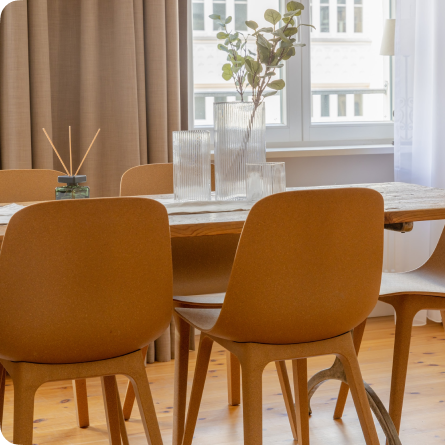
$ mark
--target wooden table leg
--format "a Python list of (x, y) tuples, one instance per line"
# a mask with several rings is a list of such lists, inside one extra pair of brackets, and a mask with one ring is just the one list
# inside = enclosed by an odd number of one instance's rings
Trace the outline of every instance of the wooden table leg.
[[(334, 419), (341, 419), (343, 414), (347, 398), (349, 391), (349, 387), (347, 384), (342, 382), (341, 385), (336, 405), (334, 413)], [(367, 320), (366, 320), (355, 328), (353, 334), (353, 339), (354, 345), (357, 355), (358, 355), (363, 337), (366, 325)]]

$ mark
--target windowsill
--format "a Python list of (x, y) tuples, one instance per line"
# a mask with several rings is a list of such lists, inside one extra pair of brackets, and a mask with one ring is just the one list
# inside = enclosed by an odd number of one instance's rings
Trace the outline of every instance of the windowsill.
[[(391, 144), (378, 144), (374, 145), (326, 146), (319, 147), (315, 146), (311, 147), (299, 147), (277, 148), (266, 148), (266, 155), (267, 159), (303, 157), (337, 156), (354, 155), (369, 155), (394, 154), (394, 146)], [(214, 152), (212, 149), (211, 154), (211, 160), (214, 161)]]
[(361, 155), (394, 154), (394, 146), (390, 144), (379, 144), (377, 145), (362, 145), (342, 146), (304, 147), (282, 148), (267, 148), (267, 159), (276, 158), (307, 157), (330, 156)]

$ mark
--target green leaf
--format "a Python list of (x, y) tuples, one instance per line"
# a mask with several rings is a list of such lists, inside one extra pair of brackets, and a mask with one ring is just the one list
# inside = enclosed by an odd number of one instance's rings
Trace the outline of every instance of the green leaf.
[(292, 12), (288, 12), (283, 15), (284, 18), (291, 17), (293, 17), (296, 13), (296, 11), (290, 11)]
[(260, 61), (263, 63), (268, 63), (270, 58), (270, 51), (268, 48), (259, 45), (258, 48), (258, 52)]
[(270, 73), (267, 73), (263, 76), (259, 76), (262, 78), (268, 78), (272, 77), (276, 75), (276, 73), (272, 72), (268, 72)]
[(231, 72), (232, 70), (232, 65), (229, 63), (227, 63), (223, 65), (222, 70), (224, 71)]
[(282, 90), (285, 86), (285, 81), (281, 79), (277, 79), (279, 80), (275, 80), (269, 83), (267, 86), (268, 87), (274, 90), (278, 90), (276, 91)]
[(261, 73), (263, 68), (262, 69), (262, 65), (258, 62), (254, 60), (246, 59), (245, 62), (247, 71), (251, 74), (253, 75), (257, 75)]
[(272, 45), (270, 43), (262, 34), (258, 34), (257, 39), (257, 43), (260, 45), (269, 49), (271, 49)]
[(276, 35), (280, 37), (284, 42), (289, 42), (289, 40), (286, 36), (281, 28), (274, 32), (274, 35)]
[(264, 15), (265, 20), (274, 25), (276, 25), (281, 19), (281, 15), (278, 11), (271, 9), (267, 9)]
[(278, 93), (278, 91), (269, 91), (271, 92), (264, 93), (263, 96), (264, 98), (272, 96)]
[(232, 22), (232, 17), (230, 16), (226, 18), (228, 19), (225, 20), (225, 24), (228, 24)]
[(271, 65), (267, 66), (267, 69), (279, 69), (284, 67), (284, 64), (280, 64), (278, 65)]
[(283, 18), (283, 22), (287, 24), (290, 23), (290, 25), (294, 26), (295, 24), (295, 20), (292, 18)]
[(248, 81), (250, 85), (254, 88), (258, 87), (260, 81), (258, 77), (254, 77), (252, 74), (248, 73), (247, 78)]
[(254, 21), (246, 21), (245, 24), (251, 29), (255, 30), (260, 26)]
[(216, 14), (213, 14), (208, 17), (211, 18), (213, 20), (221, 20), (221, 16)]
[(304, 47), (307, 45), (303, 43), (298, 43), (293, 45), (295, 47)]
[(254, 34), (262, 32), (268, 33), (271, 33), (275, 30), (271, 27), (266, 27), (268, 28), (262, 28), (258, 30), (256, 30), (258, 31)]
[(296, 27), (289, 27), (291, 28), (287, 28), (284, 32), (285, 36), (290, 37), (298, 33), (298, 28)]
[(292, 2), (287, 3), (287, 11), (291, 11), (304, 10), (304, 6), (302, 3), (294, 1), (290, 1)]
[(298, 26), (305, 26), (310, 27), (314, 29), (316, 29), (316, 27), (310, 24), (301, 24)]
[(231, 73), (224, 71), (222, 74), (223, 79), (227, 81), (230, 81), (232, 78), (232, 73), (230, 72)]
[(230, 35), (224, 32), (219, 32), (216, 37), (220, 40), (227, 39), (227, 37)]
[(229, 49), (225, 46), (221, 44), (217, 44), (219, 45), (217, 46), (219, 50), (227, 52), (229, 52)]
[(249, 54), (255, 56), (256, 56), (256, 53), (255, 53), (250, 50), (248, 50)]
[(284, 57), (283, 56), (283, 60), (288, 60), (293, 56), (295, 56), (296, 52), (294, 47), (291, 47), (290, 49), (289, 47)]

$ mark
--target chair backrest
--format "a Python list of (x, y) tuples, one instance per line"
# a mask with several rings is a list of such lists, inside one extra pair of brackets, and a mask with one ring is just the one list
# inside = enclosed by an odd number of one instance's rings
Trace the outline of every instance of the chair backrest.
[(140, 198), (110, 198), (39, 203), (21, 210), (13, 216), (7, 228), (0, 256), (0, 356), (7, 360), (45, 363), (74, 363), (100, 360), (123, 355), (142, 348), (161, 335), (170, 323), (172, 311), (172, 275), (170, 237), (167, 213), (164, 206), (152, 200)]
[[(181, 296), (207, 294), (225, 292), (229, 279), (240, 235), (234, 234), (186, 238), (172, 238), (172, 250), (174, 277), (174, 295)], [(121, 196), (134, 196), (164, 194), (173, 194), (173, 164), (150, 164), (132, 168), (124, 173), (121, 182)], [(214, 172), (214, 164), (212, 167), (212, 191), (215, 185)]]
[[(171, 194), (174, 192), (173, 187), (173, 163), (167, 164), (151, 164), (138, 166), (130, 169), (125, 172), (122, 177), (121, 182), (120, 196), (137, 196), (146, 195), (167, 194)], [(211, 180), (212, 190), (215, 190), (215, 181), (214, 166), (212, 163), (211, 168)]]
[(64, 176), (67, 174), (52, 170), (0, 170), (0, 203), (24, 202), (39, 201), (46, 201), (55, 200), (55, 188), (62, 184), (58, 184), (58, 176)]
[(315, 341), (340, 335), (356, 327), (370, 314), (378, 300), (382, 270), (384, 211), (382, 195), (372, 190), (358, 188), (288, 192), (268, 197), (257, 203), (251, 210), (242, 233), (225, 300), (220, 316), (210, 333), (216, 336), (240, 342), (255, 342), (273, 344), (288, 344)]

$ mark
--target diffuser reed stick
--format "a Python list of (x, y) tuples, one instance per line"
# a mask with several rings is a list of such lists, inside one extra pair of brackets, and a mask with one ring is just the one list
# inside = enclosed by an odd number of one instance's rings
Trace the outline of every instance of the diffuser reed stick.
[(70, 158), (70, 176), (72, 176), (72, 143), (71, 130), (71, 126), (69, 126), (69, 140)]
[(57, 150), (54, 145), (51, 139), (45, 129), (44, 127), (43, 130), (52, 147), (59, 159), (67, 174), (69, 176), (70, 174)]
[(83, 159), (80, 165), (79, 166), (78, 170), (76, 171), (75, 175), (76, 177), (78, 173), (83, 164), (91, 149), (94, 144), (95, 141), (101, 130), (102, 129), (99, 129), (94, 138)]

